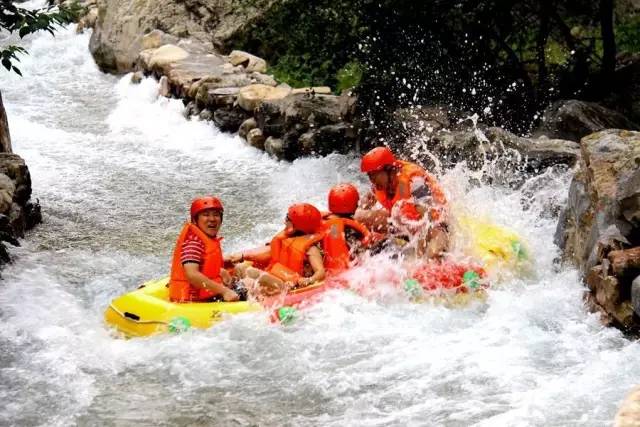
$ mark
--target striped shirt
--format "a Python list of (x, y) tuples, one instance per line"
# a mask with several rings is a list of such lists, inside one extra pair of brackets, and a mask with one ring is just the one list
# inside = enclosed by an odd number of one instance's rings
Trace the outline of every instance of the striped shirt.
[(190, 262), (201, 264), (203, 263), (205, 251), (205, 247), (204, 242), (196, 235), (192, 233), (187, 235), (182, 245), (181, 252), (180, 262), (183, 264)]

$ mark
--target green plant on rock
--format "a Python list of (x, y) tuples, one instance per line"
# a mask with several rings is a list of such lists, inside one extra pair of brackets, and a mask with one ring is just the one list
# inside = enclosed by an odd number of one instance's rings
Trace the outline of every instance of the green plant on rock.
[(338, 93), (340, 93), (345, 90), (354, 88), (359, 85), (363, 75), (363, 69), (361, 64), (357, 61), (350, 61), (338, 71), (337, 76), (336, 74), (337, 85), (336, 89)]
[[(53, 35), (57, 25), (63, 25), (74, 21), (81, 11), (81, 7), (76, 3), (66, 7), (62, 6), (58, 7), (50, 6), (46, 8), (30, 10), (17, 6), (10, 0), (0, 0), (0, 29), (6, 30), (10, 33), (17, 33), (21, 39), (30, 34), (41, 31), (46, 31)], [(24, 48), (13, 45), (0, 48), (0, 62), (7, 71), (13, 71), (19, 75), (23, 75), (15, 63), (20, 61), (18, 55), (28, 53)]]

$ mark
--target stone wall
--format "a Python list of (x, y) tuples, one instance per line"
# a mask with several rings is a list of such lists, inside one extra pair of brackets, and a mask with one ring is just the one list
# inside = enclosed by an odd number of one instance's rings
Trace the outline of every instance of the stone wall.
[(0, 216), (0, 265), (11, 260), (5, 242), (15, 245), (19, 245), (18, 238), (24, 237), (25, 231), (32, 228), (41, 221), (40, 204), (29, 201), (32, 193), (30, 173), (27, 166), (21, 157), (11, 152), (11, 142), (7, 118), (0, 93)]
[[(594, 308), (602, 312), (606, 321), (629, 332), (637, 332), (639, 328), (638, 315), (640, 311), (640, 288), (637, 298), (632, 299), (632, 283), (640, 274), (640, 132), (613, 129), (591, 134), (580, 141), (581, 155), (579, 168), (570, 186), (568, 205), (561, 217), (556, 235), (556, 241), (563, 250), (565, 259), (579, 267), (590, 291), (586, 299)], [(636, 287), (640, 287), (640, 280), (636, 280)], [(637, 303), (634, 314), (633, 302)]]

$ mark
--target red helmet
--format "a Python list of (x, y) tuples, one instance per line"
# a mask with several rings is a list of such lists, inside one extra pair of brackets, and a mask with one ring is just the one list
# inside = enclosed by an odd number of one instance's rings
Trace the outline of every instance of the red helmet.
[(396, 160), (394, 155), (389, 148), (385, 147), (376, 147), (368, 152), (362, 157), (361, 164), (361, 172), (367, 173), (376, 171), (381, 170), (384, 166), (391, 165), (395, 164)]
[(356, 211), (359, 199), (359, 194), (357, 188), (352, 184), (347, 183), (345, 184), (339, 184), (331, 188), (331, 189), (328, 195), (328, 207), (331, 212), (337, 214), (352, 214)]
[(308, 234), (316, 232), (320, 227), (322, 223), (322, 216), (319, 210), (313, 205), (306, 203), (300, 203), (289, 206), (287, 215), (292, 224), (295, 229)]
[(221, 213), (224, 211), (223, 206), (221, 202), (218, 198), (210, 196), (207, 196), (195, 199), (194, 199), (191, 205), (190, 212), (192, 220), (200, 213), (205, 210), (210, 209), (214, 209), (220, 211)]

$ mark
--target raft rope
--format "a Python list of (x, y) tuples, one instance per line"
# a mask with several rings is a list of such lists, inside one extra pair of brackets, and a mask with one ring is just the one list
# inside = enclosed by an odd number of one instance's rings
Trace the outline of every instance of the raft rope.
[(117, 314), (126, 319), (133, 322), (141, 324), (158, 324), (169, 325), (169, 322), (162, 321), (156, 320), (137, 320), (130, 317), (116, 308), (114, 307), (112, 303), (110, 303), (109, 308), (116, 312)]

